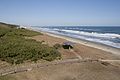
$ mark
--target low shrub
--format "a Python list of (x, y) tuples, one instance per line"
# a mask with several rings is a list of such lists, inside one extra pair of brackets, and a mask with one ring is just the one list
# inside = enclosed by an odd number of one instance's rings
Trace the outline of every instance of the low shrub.
[(61, 47), (61, 45), (57, 43), (57, 45), (56, 43), (53, 47), (56, 49), (62, 48)]
[(60, 53), (55, 49), (57, 48), (52, 47), (50, 47), (46, 44), (42, 44), (42, 42), (38, 42), (34, 40), (30, 39), (25, 39), (24, 36), (32, 36), (40, 34), (38, 32), (30, 31), (25, 29), (9, 28), (8, 27), (9, 30), (6, 30), (7, 28), (3, 28), (5, 27), (2, 28), (3, 33), (1, 32), (2, 35), (4, 33), (4, 29), (5, 30), (5, 34), (0, 38), (0, 60), (5, 61), (12, 64), (19, 64), (24, 62), (25, 61), (30, 60), (36, 62), (36, 61), (41, 59), (49, 61), (51, 61), (55, 59), (57, 59), (61, 57)]

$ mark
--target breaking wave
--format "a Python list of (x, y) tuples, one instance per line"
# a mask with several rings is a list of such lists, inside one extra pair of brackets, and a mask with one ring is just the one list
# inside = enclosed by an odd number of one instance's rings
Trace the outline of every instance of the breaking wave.
[(74, 28), (74, 26), (72, 29), (72, 27), (68, 29), (66, 28), (60, 28), (54, 27), (56, 28), (44, 27), (33, 27), (36, 28), (38, 30), (44, 31), (56, 34), (63, 35), (79, 39), (82, 39), (94, 42), (100, 43), (114, 47), (119, 48), (120, 48), (120, 34), (114, 33), (110, 33), (106, 32), (108, 33), (103, 33), (101, 29), (101, 32), (97, 32), (97, 29), (95, 32), (95, 28), (94, 31), (93, 32), (91, 31), (92, 32), (86, 31), (83, 30), (93, 30), (94, 29), (86, 29), (82, 30), (84, 29), (80, 29), (79, 27)]

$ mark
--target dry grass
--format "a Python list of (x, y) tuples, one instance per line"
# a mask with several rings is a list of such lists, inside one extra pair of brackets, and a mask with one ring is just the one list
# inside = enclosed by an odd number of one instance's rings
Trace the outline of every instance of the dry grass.
[(102, 64), (99, 62), (83, 62), (81, 63), (66, 64), (62, 64), (53, 66), (49, 66), (45, 68), (42, 68), (30, 71), (29, 72), (19, 73), (12, 75), (10, 76), (13, 76), (19, 80), (119, 80), (120, 78), (120, 68), (114, 67), (116, 66), (108, 65), (106, 66)]

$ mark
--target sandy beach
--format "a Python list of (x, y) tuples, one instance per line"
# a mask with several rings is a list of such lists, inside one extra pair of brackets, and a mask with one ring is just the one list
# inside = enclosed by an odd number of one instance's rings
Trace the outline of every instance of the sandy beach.
[(112, 54), (120, 55), (120, 49), (118, 48), (116, 48), (109, 46), (97, 43), (84, 40), (72, 38), (64, 36), (58, 35), (57, 35), (50, 33), (43, 32), (43, 33), (53, 37), (61, 38), (66, 40), (69, 41), (81, 44), (87, 46), (92, 47), (103, 50), (109, 52), (114, 53)]
[[(97, 43), (91, 42), (85, 40), (81, 40), (75, 39), (68, 37), (54, 34), (41, 31), (40, 32), (44, 34), (42, 36), (40, 35), (32, 37), (32, 39), (34, 39), (38, 41), (42, 41), (42, 40), (44, 41), (51, 46), (52, 46), (57, 43), (62, 44), (64, 42), (69, 41), (75, 43), (74, 46), (74, 51), (78, 54), (83, 58), (87, 58), (98, 59), (113, 59), (117, 60), (115, 59), (120, 59), (120, 53), (119, 55), (120, 49), (115, 48), (108, 46)], [(68, 50), (69, 51), (62, 49), (60, 51), (62, 55), (63, 53), (63, 58), (64, 56), (68, 57), (69, 55), (69, 58), (73, 58), (73, 54), (75, 58), (75, 55), (73, 53)]]

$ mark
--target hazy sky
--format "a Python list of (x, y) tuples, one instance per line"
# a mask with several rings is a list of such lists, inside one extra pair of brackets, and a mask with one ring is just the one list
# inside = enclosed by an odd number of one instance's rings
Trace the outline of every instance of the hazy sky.
[(48, 26), (57, 25), (99, 25), (97, 26), (104, 25), (120, 25), (120, 0), (0, 0), (0, 21), (5, 22), (20, 24), (25, 25), (40, 25), (38, 26), (45, 25), (50, 25)]

